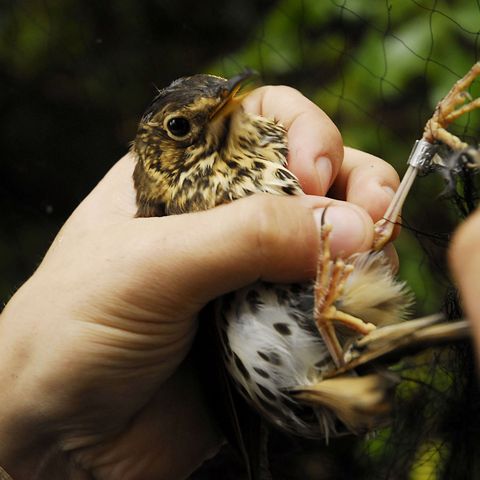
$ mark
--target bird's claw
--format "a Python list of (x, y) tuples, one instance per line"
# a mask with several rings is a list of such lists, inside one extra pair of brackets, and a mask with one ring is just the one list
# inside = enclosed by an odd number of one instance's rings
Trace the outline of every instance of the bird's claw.
[(374, 325), (339, 310), (335, 306), (335, 302), (341, 297), (345, 283), (355, 267), (341, 258), (331, 259), (330, 242), (331, 225), (323, 225), (321, 235), (321, 245), (318, 260), (316, 281), (314, 288), (314, 316), (316, 324), (329, 352), (337, 367), (342, 366), (345, 362), (343, 349), (338, 339), (333, 322), (337, 322), (358, 333), (364, 335), (375, 329)]
[(464, 142), (447, 130), (448, 126), (459, 117), (480, 107), (480, 98), (473, 99), (469, 92), (466, 90), (480, 74), (480, 62), (477, 62), (464, 77), (457, 81), (448, 93), (438, 104), (433, 115), (425, 126), (424, 139), (432, 143), (436, 141), (446, 144), (453, 150), (460, 150), (468, 148), (468, 144)]

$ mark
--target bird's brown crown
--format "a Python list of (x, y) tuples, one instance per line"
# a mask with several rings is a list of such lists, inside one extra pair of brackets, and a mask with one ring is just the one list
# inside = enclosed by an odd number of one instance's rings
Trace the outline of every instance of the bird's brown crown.
[(235, 95), (243, 82), (251, 75), (247, 72), (229, 80), (211, 75), (196, 75), (177, 80), (168, 87), (160, 91), (141, 121), (132, 149), (137, 158), (137, 164), (134, 175), (135, 185), (137, 190), (138, 216), (156, 216), (202, 210), (260, 191), (284, 194), (300, 193), (301, 190), (295, 177), (285, 168), (287, 151), (285, 129), (275, 121), (246, 113)]

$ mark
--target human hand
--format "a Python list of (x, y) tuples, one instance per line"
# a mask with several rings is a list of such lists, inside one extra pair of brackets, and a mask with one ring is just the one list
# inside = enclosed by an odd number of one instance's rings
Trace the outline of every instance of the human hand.
[(476, 210), (457, 230), (453, 238), (450, 250), (450, 262), (451, 268), (459, 288), (464, 309), (467, 316), (471, 322), (476, 346), (477, 355), (480, 360), (480, 304), (479, 300), (480, 294), (480, 283), (479, 279), (480, 265), (480, 210)]
[[(160, 218), (133, 218), (136, 210), (132, 176), (134, 160), (130, 154), (120, 160), (70, 217), (58, 235), (37, 271), (9, 302), (0, 320), (0, 377), (4, 387), (0, 393), (0, 462), (16, 480), (39, 478), (94, 478), (100, 480), (119, 479), (184, 478), (219, 447), (221, 439), (200, 394), (192, 365), (184, 361), (195, 333), (197, 312), (210, 300), (260, 279), (287, 283), (312, 278), (316, 267), (319, 220), (327, 204), (326, 221), (332, 225), (332, 252), (348, 254), (371, 247), (374, 222), (382, 216), (399, 181), (393, 169), (379, 159), (349, 148), (344, 151), (339, 131), (319, 108), (289, 87), (262, 87), (246, 98), (245, 109), (278, 119), (289, 130), (289, 167), (299, 178), (308, 196), (287, 198), (258, 195), (204, 212)], [(340, 201), (323, 198), (329, 189)]]

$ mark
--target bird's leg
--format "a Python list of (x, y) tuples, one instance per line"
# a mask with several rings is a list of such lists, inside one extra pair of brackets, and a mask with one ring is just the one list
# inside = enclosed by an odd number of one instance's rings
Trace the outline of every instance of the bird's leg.
[(321, 245), (318, 260), (316, 282), (314, 288), (314, 316), (317, 327), (324, 342), (337, 367), (345, 365), (343, 349), (337, 337), (333, 322), (337, 322), (363, 335), (367, 334), (375, 328), (374, 324), (366, 323), (358, 318), (338, 310), (334, 304), (341, 295), (346, 281), (353, 270), (353, 265), (345, 263), (342, 259), (331, 260), (330, 241), (331, 225), (323, 225), (321, 235)]
[(468, 149), (468, 145), (447, 130), (448, 126), (461, 116), (480, 107), (480, 98), (473, 99), (466, 90), (480, 74), (480, 62), (475, 64), (465, 76), (458, 81), (454, 85), (444, 98), (438, 103), (432, 116), (426, 124), (422, 140), (416, 143), (408, 162), (409, 166), (392, 201), (384, 216), (375, 226), (373, 248), (379, 251), (390, 240), (398, 217), (416, 176), (419, 171), (427, 171), (435, 152), (437, 143), (443, 143), (455, 151)]
[[(408, 161), (409, 166), (383, 218), (375, 225), (373, 245), (373, 250), (380, 250), (390, 241), (398, 217), (418, 172), (428, 172), (438, 144), (442, 142), (454, 150), (464, 150), (469, 146), (447, 130), (448, 126), (462, 115), (480, 107), (480, 99), (472, 99), (466, 90), (480, 74), (480, 62), (473, 66), (471, 70), (453, 86), (449, 93), (439, 102), (431, 118), (426, 125), (422, 139), (416, 143)], [(337, 337), (333, 323), (336, 321), (361, 334), (365, 334), (374, 329), (375, 326), (336, 309), (335, 303), (341, 294), (344, 285), (354, 267), (340, 259), (332, 260), (330, 253), (329, 242), (330, 226), (323, 226), (321, 239), (322, 244), (318, 262), (317, 278), (315, 288), (315, 302), (314, 315), (318, 329), (337, 367), (344, 364), (343, 350)]]
[(459, 150), (467, 148), (468, 144), (462, 142), (459, 138), (447, 131), (448, 126), (459, 117), (480, 107), (480, 98), (473, 99), (466, 90), (480, 74), (480, 62), (475, 64), (464, 77), (457, 81), (445, 97), (438, 103), (434, 113), (430, 120), (426, 124), (423, 138), (431, 143), (438, 141), (444, 143), (454, 150)]
[(401, 210), (419, 170), (410, 164), (390, 204), (385, 213), (384, 217), (375, 224), (374, 228), (373, 249), (376, 250), (380, 250), (390, 241), (397, 219), (400, 214)]

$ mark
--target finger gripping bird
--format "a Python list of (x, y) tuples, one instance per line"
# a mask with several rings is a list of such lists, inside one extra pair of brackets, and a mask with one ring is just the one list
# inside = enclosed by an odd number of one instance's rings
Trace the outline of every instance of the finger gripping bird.
[[(373, 428), (383, 422), (388, 411), (386, 396), (394, 383), (389, 375), (377, 374), (359, 375), (347, 365), (361, 351), (368, 350), (368, 342), (358, 348), (357, 341), (379, 326), (404, 320), (411, 302), (411, 295), (403, 283), (395, 279), (385, 255), (380, 249), (343, 258), (331, 258), (329, 240), (331, 227), (326, 224), (322, 228), (316, 279), (300, 284), (286, 285), (258, 282), (218, 299), (215, 306), (217, 330), (226, 367), (238, 391), (252, 407), (271, 423), (284, 431), (312, 438), (324, 437), (348, 430), (356, 432)], [(288, 148), (286, 130), (277, 120), (247, 113), (243, 108), (240, 89), (252, 73), (246, 72), (229, 80), (211, 75), (196, 75), (177, 80), (159, 92), (142, 119), (132, 149), (137, 159), (133, 180), (137, 191), (138, 217), (173, 215), (204, 210), (257, 193), (277, 195), (304, 195), (299, 182), (287, 167)], [(342, 375), (331, 373), (342, 369)], [(407, 336), (418, 327), (412, 326)]]

